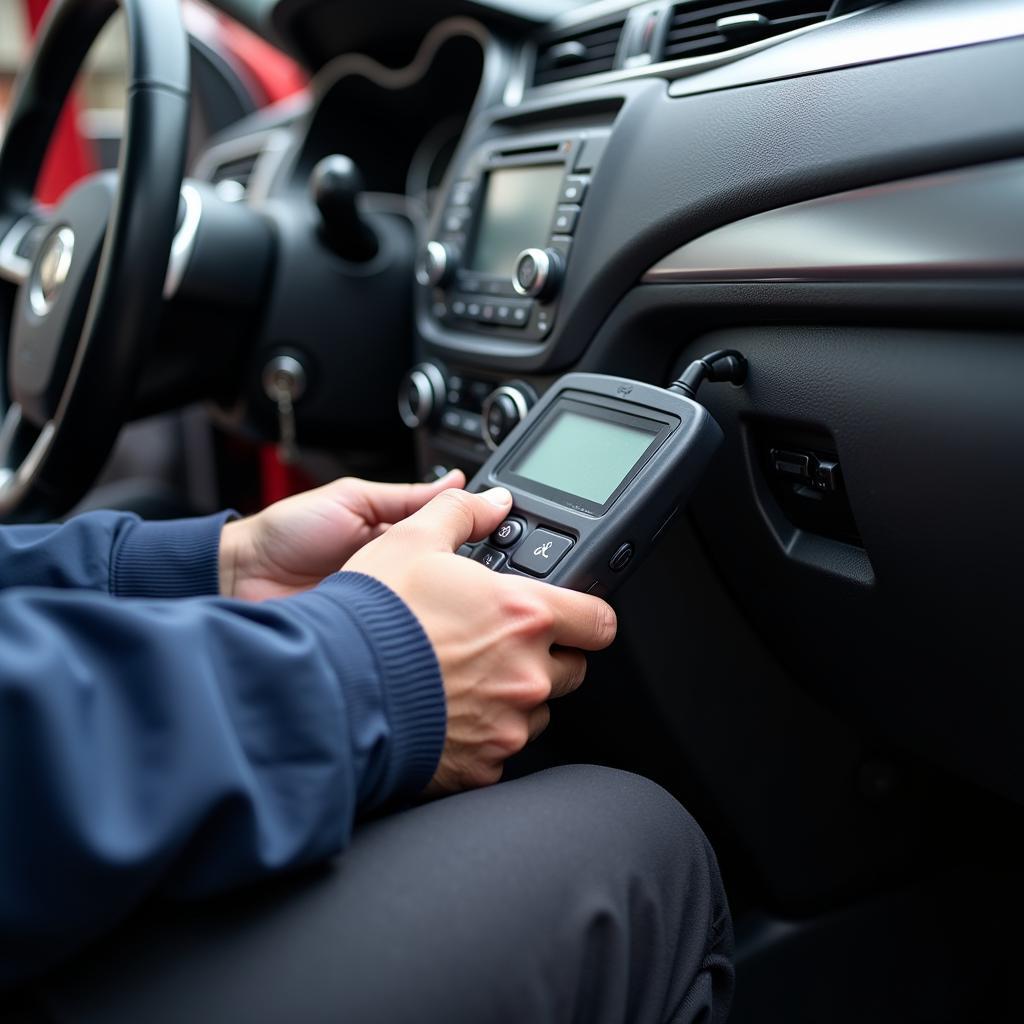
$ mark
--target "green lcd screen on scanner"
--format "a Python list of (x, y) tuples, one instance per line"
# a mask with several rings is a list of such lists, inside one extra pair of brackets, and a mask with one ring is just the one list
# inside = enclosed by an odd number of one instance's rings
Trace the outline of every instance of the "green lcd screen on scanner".
[(598, 419), (568, 410), (561, 410), (538, 439), (508, 468), (521, 477), (602, 505), (606, 503), (650, 445), (660, 426), (648, 430), (603, 419)]

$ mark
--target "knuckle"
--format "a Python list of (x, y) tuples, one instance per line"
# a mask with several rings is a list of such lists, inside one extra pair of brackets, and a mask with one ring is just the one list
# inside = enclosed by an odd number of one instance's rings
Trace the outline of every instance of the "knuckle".
[(445, 509), (453, 516), (471, 517), (470, 498), (466, 491), (450, 489), (442, 492), (432, 500)]
[(505, 610), (507, 616), (516, 622), (522, 632), (532, 635), (539, 635), (551, 630), (555, 622), (554, 612), (546, 601), (530, 587), (520, 587), (509, 588)]
[(555, 616), (553, 610), (545, 603), (539, 602), (535, 607), (531, 622), (534, 629), (537, 633), (546, 633), (551, 631), (555, 625)]
[(502, 764), (478, 764), (466, 772), (465, 781), (468, 788), (480, 788), (494, 785), (501, 780), (503, 769)]
[(540, 668), (520, 668), (509, 680), (504, 693), (504, 699), (508, 706), (518, 711), (530, 711), (549, 699), (553, 691), (552, 681), (547, 673)]
[(529, 731), (528, 724), (524, 717), (519, 717), (514, 721), (504, 725), (497, 739), (497, 744), (504, 754), (510, 756), (522, 750), (529, 741)]
[(466, 491), (450, 489), (442, 492), (433, 499), (442, 510), (445, 518), (454, 523), (468, 535), (472, 530), (475, 522), (471, 497)]
[(414, 518), (408, 518), (392, 525), (385, 536), (391, 537), (391, 543), (409, 543), (419, 541), (424, 529)]
[(552, 690), (552, 683), (547, 673), (540, 671), (528, 672), (523, 680), (522, 691), (524, 701), (528, 706), (533, 707), (542, 704), (550, 698)]

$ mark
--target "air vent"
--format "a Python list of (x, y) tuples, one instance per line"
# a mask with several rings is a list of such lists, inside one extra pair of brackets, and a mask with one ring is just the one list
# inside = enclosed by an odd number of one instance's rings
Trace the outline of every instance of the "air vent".
[(580, 28), (546, 40), (539, 45), (533, 80), (533, 86), (539, 86), (613, 70), (618, 46), (625, 24), (624, 20), (618, 20), (598, 27)]
[(213, 171), (210, 179), (224, 198), (238, 200), (244, 196), (260, 154), (258, 152), (249, 154), (218, 164)]
[(832, 0), (749, 0), (713, 3), (689, 0), (675, 5), (672, 10), (662, 60), (674, 60), (703, 56), (731, 49), (826, 20)]

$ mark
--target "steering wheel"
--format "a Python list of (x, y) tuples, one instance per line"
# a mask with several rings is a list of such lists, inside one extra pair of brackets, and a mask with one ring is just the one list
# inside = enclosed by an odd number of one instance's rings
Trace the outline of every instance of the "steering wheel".
[[(131, 408), (132, 399), (161, 310), (169, 260), (177, 229), (190, 114), (189, 51), (178, 0), (56, 0), (48, 13), (32, 57), (16, 83), (6, 136), (0, 148), (0, 271), (17, 289), (0, 281), (0, 364), (6, 371), (0, 392), (0, 518), (26, 520), (48, 518), (70, 509), (97, 477)], [(118, 172), (94, 175), (75, 186), (51, 212), (34, 210), (31, 196), (64, 100), (97, 35), (119, 6), (124, 11), (128, 42), (126, 118)], [(30, 239), (42, 236), (32, 255), (25, 254)]]

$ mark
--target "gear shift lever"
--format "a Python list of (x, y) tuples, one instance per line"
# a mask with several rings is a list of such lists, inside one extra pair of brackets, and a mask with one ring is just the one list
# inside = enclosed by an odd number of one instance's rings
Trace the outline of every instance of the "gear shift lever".
[(358, 211), (356, 201), (364, 186), (362, 175), (352, 160), (344, 155), (334, 154), (321, 159), (314, 168), (310, 178), (310, 191), (322, 217), (322, 232), (328, 244), (340, 257), (353, 262), (363, 262), (372, 258), (377, 253), (378, 245), (376, 234)]

